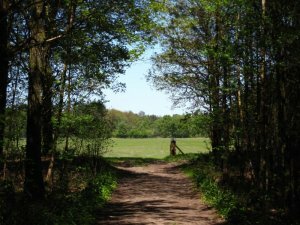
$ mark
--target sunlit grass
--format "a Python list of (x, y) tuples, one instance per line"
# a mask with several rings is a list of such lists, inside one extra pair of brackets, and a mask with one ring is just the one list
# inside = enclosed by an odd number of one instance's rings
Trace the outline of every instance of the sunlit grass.
[[(136, 158), (144, 158), (163, 159), (169, 155), (170, 138), (146, 138), (142, 139), (130, 138), (112, 138), (112, 144), (107, 153), (104, 154), (104, 157), (112, 157), (117, 158), (121, 157)], [(185, 153), (201, 153), (208, 152), (210, 148), (210, 140), (207, 138), (177, 138), (176, 141), (178, 147)], [(63, 151), (65, 142), (62, 138), (58, 143), (57, 150), (59, 151)], [(77, 152), (81, 152), (85, 150), (77, 149), (75, 143), (71, 138), (68, 146), (71, 148), (76, 148)], [(23, 147), (20, 149), (24, 149), (26, 144), (26, 139), (21, 139), (19, 146)], [(82, 148), (85, 148), (88, 142), (84, 140)], [(180, 153), (177, 149), (177, 154), (181, 154)]]
[[(114, 138), (113, 140), (114, 144), (113, 145), (108, 153), (104, 154), (105, 157), (128, 157), (149, 158), (162, 159), (169, 155), (170, 138), (156, 138), (134, 139), (128, 139)], [(185, 153), (194, 153), (207, 152), (210, 148), (210, 143), (208, 138), (176, 138), (177, 146)], [(178, 155), (180, 153), (177, 151)]]

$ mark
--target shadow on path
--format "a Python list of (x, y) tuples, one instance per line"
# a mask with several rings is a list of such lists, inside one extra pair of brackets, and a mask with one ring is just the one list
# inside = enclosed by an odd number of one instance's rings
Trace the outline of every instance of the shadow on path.
[(224, 222), (216, 213), (212, 208), (208, 207), (199, 200), (199, 194), (194, 188), (192, 182), (181, 173), (175, 164), (162, 162), (158, 162), (142, 167), (119, 167), (123, 175), (118, 188), (114, 193), (111, 200), (102, 210), (98, 212), (98, 220), (97, 224), (118, 224), (123, 225), (136, 224), (184, 224), (215, 225), (220, 225)]

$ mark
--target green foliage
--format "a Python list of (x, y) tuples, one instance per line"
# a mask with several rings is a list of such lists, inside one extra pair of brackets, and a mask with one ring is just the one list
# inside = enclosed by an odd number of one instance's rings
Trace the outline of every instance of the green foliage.
[[(54, 20), (54, 25), (58, 30), (62, 30), (71, 25), (72, 29), (65, 33), (58, 41), (56, 47), (54, 47), (54, 67), (61, 67), (65, 63), (72, 65), (68, 69), (73, 78), (71, 84), (71, 94), (78, 97), (84, 101), (92, 94), (103, 96), (102, 92), (103, 88), (116, 88), (116, 90), (120, 87), (116, 80), (120, 74), (124, 74), (125, 70), (129, 63), (137, 59), (144, 51), (146, 46), (151, 40), (151, 35), (149, 31), (154, 25), (150, 15), (152, 11), (148, 1), (121, 0), (117, 2), (91, 0), (93, 1), (72, 1), (68, 3), (57, 6), (53, 5), (52, 7), (60, 12)], [(63, 85), (60, 75), (56, 79), (61, 81), (57, 83)], [(73, 17), (72, 25), (70, 24), (69, 17)], [(57, 88), (61, 88), (58, 84)]]
[(88, 184), (87, 188), (84, 190), (84, 194), (85, 198), (89, 199), (94, 201), (94, 204), (97, 204), (101, 206), (108, 200), (110, 199), (111, 193), (116, 187), (117, 185), (116, 179), (116, 175), (115, 174), (110, 172), (106, 172), (96, 176), (97, 177), (92, 178)]
[(226, 187), (221, 185), (220, 180), (222, 176), (220, 172), (216, 171), (211, 157), (207, 154), (203, 154), (199, 155), (193, 155), (191, 159), (190, 158), (190, 163), (183, 166), (183, 170), (192, 178), (199, 189), (202, 197), (206, 203), (212, 206), (217, 209), (220, 214), (229, 222), (231, 222), (234, 224), (249, 224), (245, 216), (246, 214), (246, 206), (242, 204), (242, 202), (238, 195)]
[[(148, 76), (158, 90), (168, 91), (176, 104), (189, 102), (195, 110), (201, 110), (208, 113), (210, 118), (208, 125), (216, 166), (222, 168), (225, 176), (228, 171), (241, 174), (240, 178), (243, 182), (255, 184), (260, 188), (260, 192), (267, 196), (261, 206), (265, 211), (274, 210), (273, 201), (283, 209), (288, 209), (287, 214), (298, 216), (300, 190), (299, 186), (300, 178), (294, 171), (299, 171), (297, 163), (300, 159), (300, 155), (296, 153), (299, 148), (300, 113), (299, 109), (300, 103), (297, 96), (300, 91), (299, 60), (299, 33), (300, 29), (299, 18), (300, 6), (297, 1), (259, 1), (239, 0), (235, 1), (221, 0), (212, 1), (184, 0), (180, 1), (164, 1), (165, 6), (159, 14), (161, 21), (158, 28), (154, 31), (160, 39), (161, 51), (153, 57), (153, 66)], [(239, 163), (239, 168), (231, 167), (228, 158), (229, 151), (235, 151), (237, 155), (242, 155), (246, 159)]]
[(237, 209), (241, 209), (237, 199), (231, 191), (227, 190), (223, 190), (218, 186), (216, 182), (209, 177), (206, 177), (206, 174), (202, 172), (202, 174), (198, 171), (194, 178), (203, 194), (204, 200), (218, 210), (221, 215), (228, 219), (232, 212)]
[(13, 109), (9, 108), (6, 109), (6, 119), (5, 140), (4, 150), (8, 157), (12, 158), (16, 156), (22, 156), (24, 153), (22, 148), (24, 147), (22, 140), (25, 138), (26, 134), (26, 112), (25, 105), (21, 105), (17, 107), (15, 106)]
[[(189, 162), (183, 165), (182, 169), (186, 174), (192, 178), (201, 193), (202, 198), (204, 199), (206, 203), (218, 210), (218, 211), (226, 220), (229, 225), (234, 225), (238, 224), (249, 225), (256, 224), (261, 225), (286, 224), (297, 225), (299, 221), (297, 219), (286, 216), (284, 212), (279, 209), (274, 212), (269, 212), (262, 209), (262, 205), (267, 201), (268, 195), (265, 195), (259, 191), (259, 187), (248, 184), (246, 185), (241, 181), (239, 177), (225, 177), (219, 169), (215, 167), (213, 157), (211, 153), (210, 154), (204, 153), (206, 154), (191, 154), (184, 156), (168, 157), (167, 160), (176, 161), (188, 158)], [(274, 209), (276, 206), (276, 202), (274, 202)]]
[(167, 115), (161, 117), (153, 115), (146, 115), (142, 112), (137, 114), (130, 112), (123, 112), (115, 110), (108, 110), (108, 116), (111, 122), (113, 131), (113, 137), (122, 138), (138, 138), (161, 137), (174, 137), (178, 138), (197, 137), (208, 137), (208, 116), (200, 113), (191, 114), (187, 115), (175, 115), (171, 116)]
[[(61, 126), (60, 127), (61, 137), (72, 137), (68, 148), (73, 150), (75, 155), (86, 154), (98, 156), (107, 151), (108, 146), (110, 146), (110, 142), (111, 132), (112, 132), (110, 123), (106, 115), (106, 110), (104, 106), (101, 102), (92, 102), (85, 104), (79, 104), (75, 107), (73, 113), (65, 113), (62, 118)], [(62, 152), (66, 150), (64, 146), (60, 145), (59, 144), (58, 149)]]
[[(112, 192), (116, 187), (117, 183), (117, 174), (108, 167), (94, 176), (90, 177), (82, 177), (87, 184), (83, 190), (70, 192), (52, 192), (43, 202), (29, 202), (31, 201), (18, 202), (18, 204), (14, 204), (14, 208), (10, 214), (9, 219), (4, 220), (1, 221), (3, 225), (29, 225), (27, 224), (36, 225), (88, 225), (95, 224), (95, 211), (103, 207), (104, 203), (109, 200)], [(8, 202), (4, 208), (1, 206), (1, 211), (13, 202)], [(0, 218), (3, 218), (3, 214), (1, 214)]]

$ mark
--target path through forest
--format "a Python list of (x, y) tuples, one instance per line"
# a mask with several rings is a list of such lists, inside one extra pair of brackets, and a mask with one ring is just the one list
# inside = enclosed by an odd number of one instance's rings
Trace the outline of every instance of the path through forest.
[(180, 171), (175, 163), (168, 163), (160, 161), (144, 166), (133, 167), (131, 166), (123, 166), (118, 168), (124, 172), (124, 176), (120, 181), (118, 189), (114, 193), (111, 200), (99, 214), (98, 225), (102, 224), (139, 225), (145, 224), (176, 225), (182, 224), (191, 225), (219, 225), (223, 224), (223, 220), (219, 217), (213, 209), (202, 203), (199, 199), (199, 194), (195, 189), (191, 181)]

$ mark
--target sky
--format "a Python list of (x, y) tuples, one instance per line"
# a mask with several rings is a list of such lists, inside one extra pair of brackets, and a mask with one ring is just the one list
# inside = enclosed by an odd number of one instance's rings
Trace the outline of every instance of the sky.
[(107, 109), (115, 109), (126, 112), (131, 111), (135, 113), (138, 113), (142, 111), (147, 115), (155, 115), (160, 116), (167, 115), (180, 114), (184, 114), (185, 110), (182, 108), (172, 108), (172, 102), (167, 94), (161, 91), (157, 91), (150, 83), (146, 81), (146, 76), (148, 72), (151, 67), (150, 57), (152, 52), (148, 50), (143, 56), (141, 60), (134, 62), (126, 71), (125, 75), (120, 75), (119, 81), (126, 84), (126, 88), (125, 92), (115, 93), (110, 90), (105, 90), (104, 93), (108, 102), (106, 104)]

